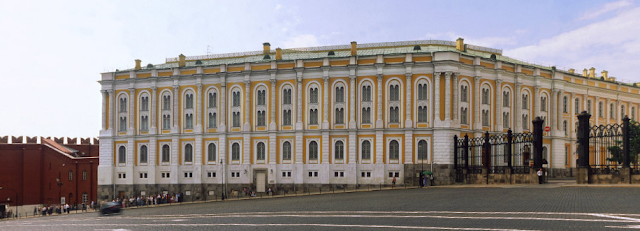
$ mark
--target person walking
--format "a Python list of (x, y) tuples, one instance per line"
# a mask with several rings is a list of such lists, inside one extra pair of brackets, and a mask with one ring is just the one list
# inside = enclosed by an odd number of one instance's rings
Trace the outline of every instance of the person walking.
[(396, 179), (394, 175), (392, 182), (392, 188), (395, 187), (396, 183)]
[(543, 176), (543, 172), (542, 169), (540, 169), (537, 171), (537, 175), (539, 180), (539, 184), (542, 184), (544, 180)]

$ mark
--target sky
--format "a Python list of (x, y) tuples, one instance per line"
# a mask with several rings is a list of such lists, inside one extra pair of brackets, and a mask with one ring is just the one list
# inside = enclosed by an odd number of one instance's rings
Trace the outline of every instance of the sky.
[(189, 1), (28, 1), (0, 0), (0, 136), (39, 136), (98, 137), (101, 126), (101, 112), (100, 73), (135, 67), (134, 59), (141, 59), (143, 65), (164, 63), (166, 58), (183, 54), (187, 56), (262, 50), (262, 42), (270, 42), (272, 48), (287, 48), (332, 45), (346, 45), (353, 41), (364, 43), (436, 39), (453, 41), (459, 37), (465, 38), (465, 43), (502, 49), (504, 55), (525, 61), (565, 69), (574, 68), (580, 73), (583, 68), (595, 67), (598, 74), (603, 70), (609, 71), (609, 75), (627, 82), (640, 82), (640, 75), (636, 74), (640, 60), (640, 0), (604, 1), (456, 1), (379, 1), (373, 0), (355, 1)]

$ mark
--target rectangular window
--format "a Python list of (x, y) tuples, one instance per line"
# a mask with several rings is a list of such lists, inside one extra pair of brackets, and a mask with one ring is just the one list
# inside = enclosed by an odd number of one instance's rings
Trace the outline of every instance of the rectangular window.
[(389, 172), (388, 176), (390, 177), (388, 178), (399, 177), (399, 172)]
[(210, 178), (215, 178), (216, 176), (216, 172), (207, 172), (207, 177)]
[(309, 177), (314, 177), (314, 178), (318, 177), (318, 171), (309, 171), (308, 174)]
[(139, 172), (140, 178), (146, 179), (144, 178), (148, 178), (148, 174), (146, 173), (141, 172), (140, 174)]
[(193, 173), (191, 172), (184, 172), (184, 177), (187, 178), (192, 178), (193, 177)]
[(83, 171), (83, 176), (82, 177), (83, 181), (86, 181), (87, 179), (87, 171)]
[(161, 177), (164, 178), (170, 178), (170, 173), (168, 172), (163, 172), (162, 174), (161, 172)]
[(285, 178), (290, 178), (291, 176), (291, 171), (283, 171), (282, 173), (282, 177)]
[(240, 176), (240, 172), (231, 172), (231, 177), (234, 178), (239, 178)]
[(126, 179), (126, 173), (118, 173), (118, 178), (121, 179)]
[(371, 176), (371, 172), (369, 171), (362, 171), (361, 173), (361, 177), (363, 177), (370, 178)]
[(344, 171), (335, 171), (334, 173), (334, 177), (337, 177), (344, 178)]

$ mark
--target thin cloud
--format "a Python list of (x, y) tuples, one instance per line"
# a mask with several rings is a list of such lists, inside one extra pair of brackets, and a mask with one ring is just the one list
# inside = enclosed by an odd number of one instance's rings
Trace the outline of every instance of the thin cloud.
[(293, 48), (306, 47), (319, 46), (318, 38), (314, 35), (308, 34), (303, 34), (305, 35), (301, 35), (293, 37), (283, 43), (285, 48)]
[[(542, 61), (547, 63), (551, 62), (556, 64), (560, 67), (571, 68), (578, 70), (591, 67), (596, 67), (598, 71), (605, 69), (609, 71), (611, 77), (619, 73), (633, 73), (637, 72), (635, 63), (640, 63), (640, 46), (639, 48), (640, 38), (636, 35), (640, 34), (640, 6), (620, 13), (614, 17), (603, 21), (593, 23), (580, 28), (545, 39), (536, 44), (505, 51), (505, 55), (521, 59)], [(620, 76), (621, 79), (639, 81), (640, 77), (635, 76)]]
[(621, 0), (623, 1), (620, 1), (608, 3), (600, 7), (599, 6), (597, 10), (593, 9), (589, 10), (588, 11), (583, 13), (581, 17), (577, 19), (578, 21), (592, 19), (609, 12), (623, 8), (633, 5), (634, 4), (630, 1), (626, 0)]

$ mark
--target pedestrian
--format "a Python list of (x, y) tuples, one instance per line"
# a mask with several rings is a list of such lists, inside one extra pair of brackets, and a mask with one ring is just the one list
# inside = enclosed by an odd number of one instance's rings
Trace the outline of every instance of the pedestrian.
[(537, 175), (539, 180), (539, 184), (542, 184), (544, 180), (543, 177), (543, 173), (542, 169), (540, 169), (537, 171)]
[(422, 186), (425, 187), (427, 186), (427, 178), (424, 174), (422, 177)]
[(392, 182), (392, 187), (395, 187), (396, 183), (396, 179), (394, 175)]
[(433, 175), (429, 175), (430, 185), (430, 186), (434, 186), (434, 179)]

